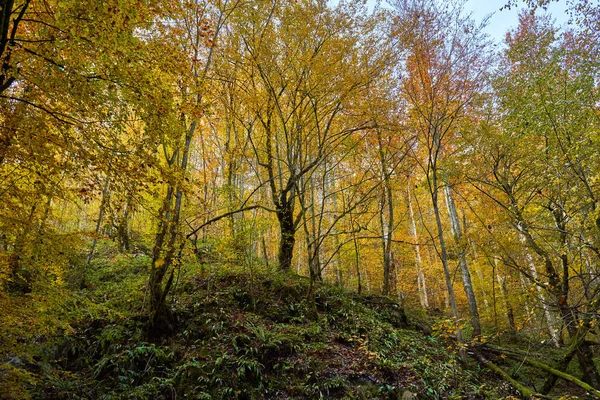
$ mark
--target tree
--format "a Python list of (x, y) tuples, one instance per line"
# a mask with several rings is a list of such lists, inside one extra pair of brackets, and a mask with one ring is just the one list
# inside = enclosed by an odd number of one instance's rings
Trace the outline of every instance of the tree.
[(240, 36), (239, 44), (241, 53), (232, 62), (243, 64), (243, 75), (238, 77), (240, 87), (245, 88), (242, 111), (238, 118), (247, 131), (258, 168), (257, 175), (260, 185), (266, 185), (279, 224), (280, 240), (278, 255), (280, 269), (287, 271), (291, 268), (296, 235), (306, 209), (297, 210), (299, 200), (313, 173), (338, 147), (350, 135), (365, 128), (369, 121), (350, 115), (353, 102), (362, 94), (383, 67), (371, 58), (371, 53), (361, 45), (372, 26), (360, 17), (361, 8), (355, 5), (340, 5), (333, 10), (324, 3), (306, 0), (285, 4), (274, 2), (261, 2), (257, 8), (239, 16), (242, 22), (235, 25)]
[(415, 244), (414, 243), (415, 259), (415, 263), (417, 275), (417, 282), (421, 306), (427, 310), (429, 307), (429, 300), (427, 290), (426, 278), (423, 269), (423, 263), (421, 253), (421, 246), (419, 243), (419, 238), (417, 230), (417, 227), (413, 205), (412, 195), (413, 191), (411, 187), (412, 183), (409, 176), (407, 186), (407, 197), (409, 212), (410, 231)]
[(481, 335), (481, 326), (479, 313), (471, 278), (466, 258), (467, 245), (464, 241), (460, 222), (451, 187), (448, 182), (444, 182), (444, 192), (448, 213), (452, 235), (455, 241), (457, 247), (459, 267), (462, 275), (464, 288), (466, 294), (469, 307), (469, 311), (471, 318), (471, 323), (473, 327), (473, 334), (477, 336)]
[[(448, 254), (439, 207), (439, 189), (442, 184), (440, 164), (452, 138), (475, 99), (485, 86), (485, 75), (490, 62), (489, 53), (481, 25), (477, 27), (469, 18), (464, 16), (460, 3), (444, 5), (437, 1), (423, 0), (393, 2), (397, 13), (396, 35), (406, 48), (405, 77), (401, 85), (402, 93), (408, 104), (411, 124), (417, 136), (418, 144), (414, 149), (416, 159), (425, 175), (436, 222), (439, 247), (437, 251), (443, 266), (450, 303), (457, 326), (458, 338), (462, 340), (458, 326), (460, 317), (448, 261)], [(478, 321), (477, 314), (472, 313), (472, 321)], [(466, 288), (473, 287), (468, 280)], [(466, 294), (473, 297), (472, 290)], [(472, 297), (470, 304), (476, 302)], [(424, 162), (420, 159), (423, 154)]]
[[(581, 48), (573, 46), (577, 33), (568, 32), (560, 39), (547, 19), (528, 13), (522, 13), (518, 28), (507, 36), (508, 47), (503, 58), (503, 68), (496, 84), (502, 125), (498, 133), (480, 139), (482, 153), (487, 156), (488, 169), (479, 180), (479, 189), (502, 207), (514, 231), (514, 240), (526, 247), (522, 257), (504, 253), (505, 262), (527, 277), (542, 296), (541, 301), (549, 323), (553, 312), (558, 313), (574, 347), (585, 381), (596, 387), (600, 383), (598, 372), (592, 360), (589, 344), (583, 339), (590, 328), (590, 318), (597, 308), (597, 287), (589, 277), (596, 275), (597, 258), (593, 214), (596, 207), (596, 190), (590, 178), (597, 173), (597, 165), (583, 160), (596, 160), (595, 149), (591, 146), (597, 125), (597, 91), (588, 59), (580, 57)], [(580, 269), (574, 266), (579, 261)]]
[[(180, 263), (185, 240), (182, 236), (180, 224), (191, 149), (196, 130), (200, 127), (204, 109), (207, 105), (207, 100), (204, 95), (205, 83), (212, 66), (213, 54), (219, 35), (229, 16), (239, 5), (239, 1), (211, 2), (186, 1), (173, 7), (167, 20), (158, 24), (151, 34), (155, 40), (154, 45), (163, 47), (173, 53), (164, 55), (171, 63), (159, 65), (159, 71), (167, 77), (174, 72), (173, 82), (163, 82), (163, 92), (159, 93), (147, 120), (148, 128), (159, 136), (166, 169), (166, 191), (159, 214), (160, 218), (152, 252), (152, 263), (149, 280), (149, 307), (151, 320), (150, 333), (157, 336), (171, 328), (170, 313), (166, 301), (173, 284), (176, 270)], [(155, 47), (155, 51), (160, 54), (159, 49)]]

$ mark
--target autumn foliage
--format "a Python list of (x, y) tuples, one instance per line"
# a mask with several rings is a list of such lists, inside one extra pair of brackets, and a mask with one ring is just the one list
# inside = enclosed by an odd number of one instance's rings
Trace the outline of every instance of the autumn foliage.
[[(493, 359), (487, 340), (518, 347), (527, 341), (556, 356), (550, 368), (577, 380), (560, 377), (578, 390), (600, 390), (598, 366), (600, 291), (600, 45), (599, 5), (584, 0), (569, 2), (570, 25), (558, 29), (542, 9), (552, 2), (528, 2), (499, 47), (485, 33), (485, 22), (474, 21), (460, 1), (394, 0), (384, 7), (371, 7), (361, 1), (171, 0), (8, 0), (0, 3), (0, 392), (7, 398), (29, 398), (48, 382), (46, 373), (70, 339), (83, 349), (82, 328), (101, 336), (96, 320), (129, 320), (125, 329), (149, 347), (175, 336), (184, 344), (182, 318), (192, 318), (194, 285), (206, 285), (204, 295), (211, 297), (212, 275), (224, 291), (231, 270), (239, 280), (260, 278), (268, 292), (270, 275), (303, 282), (285, 306), (302, 307), (302, 327), (271, 325), (262, 309), (260, 324), (230, 316), (218, 320), (239, 328), (239, 337), (223, 347), (238, 346), (238, 340), (262, 346), (264, 358), (236, 370), (251, 382), (269, 387), (260, 374), (271, 360), (295, 355), (294, 342), (324, 328), (329, 312), (343, 313), (341, 306), (324, 306), (325, 297), (334, 303), (328, 284), (384, 303), (376, 318), (388, 316), (393, 303), (405, 329), (407, 313), (416, 319), (410, 323), (442, 340), (467, 366), (466, 349), (478, 352), (476, 360), (505, 378)], [(365, 331), (348, 334), (330, 317), (340, 355), (377, 371), (373, 377), (383, 388), (389, 375), (402, 383), (424, 369), (404, 366), (399, 359), (382, 361), (385, 343), (400, 327), (388, 320), (370, 347)], [(557, 373), (546, 371), (532, 392), (558, 394)], [(214, 382), (207, 383), (216, 398), (244, 398), (234, 379), (229, 393)], [(164, 366), (187, 369), (153, 347), (143, 348)], [(108, 345), (89, 357), (123, 357)], [(336, 359), (341, 381), (357, 372)], [(95, 363), (98, 381), (118, 372)], [(368, 314), (362, 300), (351, 304), (359, 319)], [(193, 320), (203, 332), (216, 316)], [(347, 393), (340, 382), (332, 378), (330, 393)], [(222, 292), (201, 307), (220, 307)], [(136, 355), (122, 362), (136, 371)], [(411, 388), (433, 396), (422, 383)], [(251, 292), (253, 312), (262, 307)], [(324, 388), (313, 388), (300, 393), (315, 395)], [(509, 379), (523, 394), (531, 390)], [(278, 310), (294, 319), (296, 310)]]

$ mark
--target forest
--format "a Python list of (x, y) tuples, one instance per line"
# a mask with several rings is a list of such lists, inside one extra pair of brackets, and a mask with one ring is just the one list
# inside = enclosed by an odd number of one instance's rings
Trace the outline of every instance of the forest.
[(600, 399), (600, 3), (596, 0), (565, 0), (569, 22), (560, 27), (546, 11), (556, 0), (508, 0), (502, 9), (521, 8), (501, 42), (485, 33), (491, 17), (477, 21), (460, 0), (345, 0), (1, 0), (0, 11), (0, 399), (440, 399)]

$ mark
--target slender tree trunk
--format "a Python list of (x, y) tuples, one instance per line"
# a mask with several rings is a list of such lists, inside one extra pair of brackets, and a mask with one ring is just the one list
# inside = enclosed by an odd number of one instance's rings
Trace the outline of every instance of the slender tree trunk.
[(109, 189), (110, 183), (110, 177), (111, 176), (107, 175), (103, 186), (101, 203), (99, 209), (98, 217), (96, 222), (95, 233), (91, 246), (90, 250), (86, 259), (86, 265), (90, 264), (92, 260), (97, 242), (100, 232), (105, 212), (106, 205), (108, 204)]
[(98, 239), (100, 233), (105, 212), (109, 199), (110, 175), (110, 168), (105, 180), (102, 191), (102, 196), (101, 203), (99, 208), (98, 217), (96, 223), (95, 231), (91, 246), (86, 259), (86, 263), (82, 273), (81, 280), (80, 284), (82, 288), (86, 286), (86, 278), (89, 267), (93, 258)]
[(466, 250), (462, 238), (462, 232), (458, 215), (452, 194), (452, 190), (448, 182), (444, 182), (444, 190), (450, 223), (451, 229), (459, 254), (459, 262), (458, 262), (462, 277), (465, 293), (468, 301), (470, 317), (474, 336), (481, 336), (481, 329), (480, 318), (471, 278), (466, 259)]
[[(431, 169), (431, 175), (428, 180), (433, 209), (435, 217), (439, 244), (439, 256), (443, 266), (444, 273), (449, 303), (455, 320), (455, 324), (457, 335), (457, 340), (462, 343), (463, 340), (462, 331), (460, 327), (460, 315), (456, 301), (452, 279), (448, 262), (448, 256), (444, 236), (438, 197), (439, 193), (438, 182), (438, 173), (435, 159), (430, 163)], [(440, 147), (439, 138), (439, 134), (434, 132), (434, 141), (435, 147), (439, 152)], [(462, 360), (466, 363), (466, 354), (463, 349), (460, 355)]]
[(360, 295), (362, 292), (362, 286), (360, 266), (360, 256), (358, 244), (358, 241), (356, 237), (356, 233), (354, 230), (354, 221), (351, 213), (352, 236), (354, 248), (354, 263), (355, 271), (357, 279), (357, 293)]
[[(323, 278), (322, 274), (320, 253), (321, 251), (320, 228), (320, 219), (323, 217), (321, 213), (318, 218), (315, 210), (316, 196), (314, 179), (312, 179), (310, 183), (310, 218), (308, 221), (308, 210), (303, 214), (305, 219), (305, 229), (307, 240), (307, 247), (309, 254), (309, 268), (311, 278), (316, 281), (322, 282)], [(318, 212), (323, 213), (323, 207)], [(324, 192), (321, 196), (325, 196)], [(323, 206), (324, 203), (320, 204)]]
[(379, 201), (380, 211), (381, 244), (383, 256), (383, 285), (382, 292), (384, 296), (389, 295), (391, 287), (391, 250), (390, 245), (391, 233), (389, 224), (385, 218), (387, 198), (386, 192), (385, 188)]
[(444, 238), (441, 218), (438, 203), (437, 188), (432, 195), (433, 207), (436, 221), (440, 251), (440, 258), (443, 266), (448, 298), (452, 312), (456, 322), (457, 336), (458, 340), (462, 342), (462, 332), (459, 326), (460, 315), (459, 313), (453, 286), (452, 279), (449, 268), (447, 251)]
[(296, 272), (299, 276), (301, 272), (301, 271), (301, 245), (297, 246), (296, 263)]
[[(333, 269), (336, 276), (336, 282), (338, 286), (342, 287), (344, 286), (342, 269), (341, 266), (340, 254), (338, 250), (340, 247), (339, 235), (337, 233), (337, 229), (333, 228), (332, 232), (334, 240), (334, 251), (336, 251), (336, 254), (333, 260)], [(330, 176), (330, 185), (333, 190), (333, 215), (331, 215), (329, 223), (332, 225), (334, 224), (336, 216), (339, 215), (339, 209), (337, 192), (335, 190), (335, 185), (336, 179), (335, 170), (332, 170)]]
[(423, 265), (416, 223), (412, 204), (411, 185), (410, 179), (409, 178), (407, 187), (408, 203), (409, 207), (410, 227), (414, 242), (415, 258), (415, 263), (417, 275), (417, 279), (420, 303), (423, 308), (428, 309), (429, 307), (429, 301), (427, 291), (425, 275), (423, 269)]
[(392, 244), (394, 224), (393, 194), (390, 179), (391, 171), (389, 171), (380, 130), (378, 128), (377, 132), (378, 144), (381, 172), (383, 183), (383, 190), (380, 202), (380, 220), (384, 270), (383, 295), (389, 295), (392, 290)]
[(506, 316), (509, 328), (512, 336), (516, 333), (516, 327), (513, 309), (509, 299), (507, 287), (507, 280), (506, 275), (502, 275), (498, 272), (496, 276), (499, 285), (504, 306), (506, 312)]
[(123, 253), (130, 251), (131, 247), (130, 243), (129, 226), (129, 219), (130, 217), (133, 199), (132, 193), (133, 192), (129, 191), (127, 200), (125, 204), (124, 209), (117, 227), (117, 235), (119, 243), (120, 252)]
[(266, 242), (264, 233), (262, 236), (262, 247), (263, 255), (265, 266), (268, 270), (269, 264), (269, 259), (268, 255)]

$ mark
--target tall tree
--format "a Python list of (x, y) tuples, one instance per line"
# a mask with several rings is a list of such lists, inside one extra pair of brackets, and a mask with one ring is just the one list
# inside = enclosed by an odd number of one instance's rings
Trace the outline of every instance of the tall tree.
[(392, 2), (397, 13), (395, 32), (401, 44), (406, 48), (405, 77), (400, 88), (409, 106), (410, 122), (417, 136), (418, 144), (415, 148), (415, 156), (425, 175), (437, 227), (437, 251), (443, 266), (450, 304), (455, 320), (459, 339), (463, 340), (459, 324), (460, 316), (453, 285), (439, 202), (439, 191), (442, 184), (441, 173), (443, 157), (447, 155), (453, 137), (485, 84), (485, 75), (490, 63), (490, 55), (485, 37), (482, 31), (483, 25), (476, 26), (469, 16), (465, 16), (460, 2), (444, 3), (433, 0), (404, 0)]
[[(548, 19), (527, 12), (521, 14), (519, 27), (507, 36), (508, 47), (503, 58), (503, 66), (496, 85), (502, 125), (498, 133), (480, 139), (482, 152), (488, 157), (488, 169), (480, 171), (488, 176), (481, 180), (480, 189), (502, 207), (514, 230), (513, 239), (524, 246), (524, 256), (518, 257), (504, 253), (506, 262), (528, 278), (542, 295), (540, 299), (549, 323), (553, 313), (558, 313), (574, 347), (585, 381), (596, 387), (600, 382), (585, 335), (590, 328), (591, 317), (599, 305), (596, 296), (599, 290), (590, 277), (596, 276), (597, 258), (594, 217), (597, 189), (590, 178), (597, 174), (596, 148), (592, 145), (597, 127), (598, 94), (592, 52), (589, 58), (581, 57), (582, 48), (576, 45), (579, 34), (568, 31), (560, 38)], [(582, 268), (574, 268), (577, 262)]]
[(463, 238), (463, 232), (454, 199), (452, 189), (449, 182), (444, 182), (444, 192), (448, 213), (452, 235), (454, 239), (457, 248), (459, 268), (463, 279), (464, 288), (467, 298), (473, 331), (474, 336), (481, 336), (481, 323), (476, 299), (472, 282), (471, 276), (466, 257), (467, 253), (467, 245)]
[(298, 210), (301, 183), (310, 189), (307, 183), (315, 170), (349, 135), (364, 128), (368, 122), (350, 114), (352, 102), (360, 96), (383, 67), (372, 60), (370, 49), (361, 45), (365, 43), (365, 36), (374, 27), (361, 17), (364, 7), (343, 3), (333, 9), (322, 2), (310, 0), (288, 3), (261, 1), (259, 6), (240, 17), (239, 28), (241, 53), (239, 62), (243, 64), (245, 75), (239, 78), (246, 91), (243, 99), (247, 113), (239, 116), (247, 130), (258, 167), (259, 180), (268, 187), (272, 204), (279, 223), (280, 239), (278, 260), (281, 270), (290, 270), (297, 231), (306, 210)]
[(163, 56), (170, 62), (159, 66), (163, 74), (168, 77), (173, 72), (177, 74), (172, 80), (178, 84), (167, 83), (163, 93), (159, 93), (154, 107), (149, 115), (148, 127), (161, 137), (161, 151), (164, 157), (167, 186), (159, 216), (160, 219), (152, 253), (152, 263), (149, 280), (149, 303), (151, 320), (150, 333), (157, 334), (170, 329), (170, 313), (166, 300), (173, 284), (176, 269), (181, 264), (181, 256), (185, 241), (181, 234), (181, 216), (191, 151), (193, 140), (200, 126), (204, 108), (207, 107), (209, 99), (204, 96), (206, 80), (211, 70), (214, 50), (220, 33), (228, 18), (240, 4), (238, 0), (212, 2), (185, 1), (171, 8), (167, 19), (158, 23), (152, 35), (156, 41), (154, 46), (163, 46), (168, 53)]
[(407, 195), (409, 214), (410, 232), (414, 242), (415, 260), (415, 264), (417, 276), (417, 282), (421, 306), (427, 310), (429, 307), (429, 300), (426, 280), (423, 268), (424, 267), (421, 254), (421, 247), (418, 234), (412, 197), (413, 197), (412, 183), (410, 177), (407, 180)]

